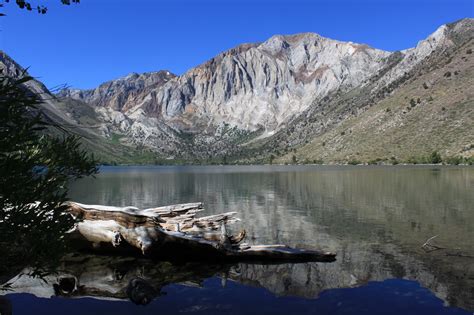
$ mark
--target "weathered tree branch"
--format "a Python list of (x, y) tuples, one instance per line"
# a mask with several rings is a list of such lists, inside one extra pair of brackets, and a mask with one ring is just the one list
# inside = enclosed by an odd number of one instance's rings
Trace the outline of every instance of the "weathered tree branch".
[(72, 233), (76, 240), (81, 240), (91, 248), (98, 250), (117, 252), (125, 250), (138, 251), (143, 255), (155, 257), (180, 258), (195, 260), (210, 259), (237, 260), (270, 260), (293, 261), (335, 261), (335, 254), (330, 252), (297, 249), (282, 245), (256, 245), (240, 244), (246, 236), (245, 230), (240, 231), (237, 235), (228, 235), (226, 225), (239, 221), (235, 212), (231, 212), (197, 218), (196, 214), (204, 210), (202, 203), (189, 203), (141, 210), (134, 207), (114, 207), (87, 205), (71, 202), (69, 208), (72, 215), (80, 220)]

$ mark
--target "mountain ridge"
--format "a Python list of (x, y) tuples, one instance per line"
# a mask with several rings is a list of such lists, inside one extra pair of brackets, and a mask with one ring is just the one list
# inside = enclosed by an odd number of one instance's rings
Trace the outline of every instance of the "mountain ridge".
[[(294, 162), (293, 155), (300, 161), (317, 159), (311, 151), (300, 156), (293, 151), (317, 140), (327, 130), (338, 127), (341, 122), (354, 119), (386, 99), (390, 99), (413, 78), (424, 71), (435, 73), (438, 66), (458, 54), (460, 50), (472, 44), (473, 19), (464, 19), (440, 27), (415, 47), (395, 52), (382, 51), (365, 45), (328, 39), (313, 33), (275, 35), (262, 43), (246, 43), (223, 52), (179, 76), (164, 70), (140, 74), (133, 74), (103, 83), (94, 89), (86, 90), (64, 89), (55, 95), (63, 105), (61, 110), (80, 127), (82, 119), (79, 108), (84, 108), (100, 127), (97, 133), (100, 137), (118, 140), (120, 145), (137, 148), (164, 159), (194, 161), (208, 161), (227, 159), (240, 163), (269, 161), (270, 156), (282, 157), (278, 161)], [(342, 157), (327, 146), (328, 152), (318, 153), (328, 162), (347, 162), (356, 158), (353, 153)], [(469, 81), (472, 59), (470, 54), (464, 54), (459, 67), (469, 74), (460, 84)], [(466, 95), (468, 104), (473, 96), (466, 91), (449, 90), (449, 93)], [(472, 155), (472, 150), (450, 150), (450, 154)], [(463, 148), (474, 142), (471, 136), (465, 136)], [(443, 152), (443, 144), (423, 147), (436, 147)], [(466, 115), (470, 119), (472, 115), (468, 105)], [(461, 76), (453, 75), (450, 80), (460, 80)], [(380, 157), (374, 152), (374, 158), (391, 158), (386, 156)], [(445, 89), (440, 84), (437, 89)], [(401, 160), (408, 158), (400, 155)]]

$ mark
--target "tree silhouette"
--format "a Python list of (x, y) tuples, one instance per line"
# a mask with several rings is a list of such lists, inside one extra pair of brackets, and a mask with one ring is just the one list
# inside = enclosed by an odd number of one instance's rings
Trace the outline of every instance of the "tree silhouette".
[[(37, 6), (31, 4), (31, 2), (23, 0), (15, 0), (14, 2), (20, 9), (24, 9), (28, 11), (36, 11), (40, 14), (46, 14), (48, 10), (46, 6), (40, 4), (36, 5)], [(60, 0), (63, 5), (70, 5), (71, 3), (75, 4), (79, 4), (81, 0)], [(9, 4), (11, 0), (4, 0), (4, 3), (5, 3)], [(5, 16), (5, 14), (0, 12), (0, 16)], [(0, 8), (5, 6), (4, 5), (4, 4), (0, 4)]]
[(79, 137), (67, 134), (62, 127), (46, 120), (39, 106), (43, 101), (40, 96), (30, 90), (26, 85), (32, 78), (28, 76), (20, 78), (13, 78), (0, 74), (0, 276), (13, 270), (29, 265), (37, 270), (46, 270), (55, 266), (66, 248), (65, 233), (72, 228), (75, 222), (66, 210), (66, 205), (69, 181), (93, 174), (97, 171), (95, 160), (86, 152), (82, 150)]

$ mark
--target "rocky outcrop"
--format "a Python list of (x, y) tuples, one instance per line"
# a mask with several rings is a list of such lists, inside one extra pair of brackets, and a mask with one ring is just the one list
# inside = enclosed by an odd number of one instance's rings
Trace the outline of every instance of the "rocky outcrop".
[(293, 117), (305, 110), (314, 99), (321, 98), (330, 92), (342, 87), (347, 89), (359, 85), (381, 68), (390, 53), (370, 48), (364, 45), (340, 42), (324, 38), (316, 34), (307, 33), (289, 36), (276, 35), (259, 45), (243, 45), (222, 54), (206, 63), (167, 83), (156, 93), (156, 102), (146, 108), (147, 112), (169, 119), (191, 112), (195, 115), (215, 124), (224, 123), (246, 130), (255, 130), (261, 128), (271, 131), (279, 127)]
[(152, 72), (140, 74), (132, 73), (124, 77), (104, 83), (92, 90), (68, 89), (64, 89), (59, 92), (58, 96), (76, 99), (95, 106), (109, 108), (116, 111), (127, 112), (141, 103), (140, 95), (146, 94), (160, 87), (171, 79), (176, 76), (170, 72), (162, 70), (163, 71)]
[[(277, 35), (260, 44), (245, 44), (225, 52), (180, 76), (171, 79), (167, 76), (159, 82), (167, 82), (162, 85), (158, 84), (148, 85), (148, 89), (134, 89), (131, 98), (123, 93), (142, 79), (137, 75), (109, 82), (92, 91), (66, 90), (59, 95), (79, 99), (85, 102), (107, 107), (127, 113), (131, 112), (139, 107), (145, 113), (172, 123), (192, 123), (197, 119), (216, 125), (223, 123), (245, 130), (255, 130), (261, 128), (271, 131), (277, 128), (306, 109), (314, 99), (322, 98), (330, 92), (340, 88), (350, 89), (361, 84), (368, 78), (381, 69), (390, 53), (371, 48), (365, 45), (346, 43), (324, 38), (316, 34), (307, 33), (288, 36)], [(186, 120), (190, 116), (195, 119)]]

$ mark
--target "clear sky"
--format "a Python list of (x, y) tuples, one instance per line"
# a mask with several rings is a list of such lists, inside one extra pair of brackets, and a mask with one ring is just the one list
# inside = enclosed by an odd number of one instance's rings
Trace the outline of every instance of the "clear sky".
[[(12, 0), (3, 11), (8, 16), (0, 18), (0, 48), (50, 87), (60, 84), (66, 84), (81, 88), (92, 88), (105, 81), (126, 75), (131, 72), (143, 72), (164, 69), (180, 74), (223, 51), (242, 43), (263, 41), (275, 34), (291, 34), (303, 32), (314, 32), (334, 39), (364, 43), (377, 48), (391, 51), (405, 49), (414, 46), (441, 25), (474, 15), (474, 0), (82, 0), (79, 5), (64, 6), (59, 4), (60, 0), (41, 1), (49, 7), (48, 14), (42, 15), (18, 9)], [(35, 4), (39, 0), (29, 0)]]

